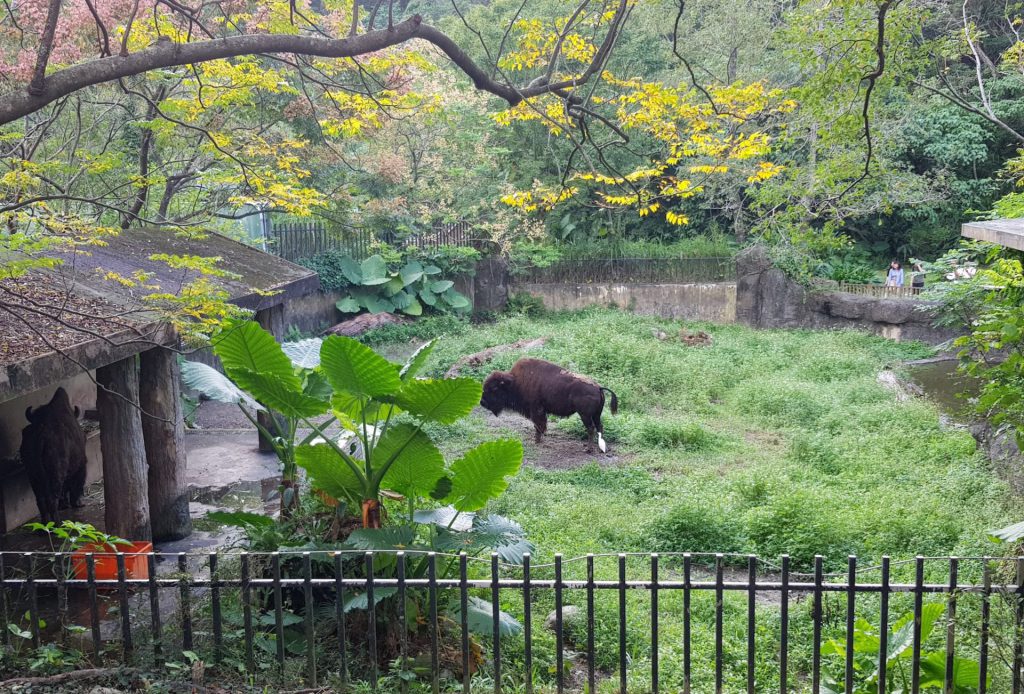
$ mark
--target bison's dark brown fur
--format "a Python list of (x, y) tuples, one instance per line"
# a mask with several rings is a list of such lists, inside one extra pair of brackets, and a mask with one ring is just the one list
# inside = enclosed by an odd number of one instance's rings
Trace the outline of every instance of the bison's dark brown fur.
[(519, 413), (534, 423), (538, 444), (546, 430), (548, 414), (565, 417), (578, 413), (588, 433), (587, 451), (591, 451), (595, 441), (603, 431), (601, 416), (605, 402), (604, 390), (611, 395), (610, 409), (613, 415), (617, 412), (618, 402), (615, 393), (586, 377), (572, 373), (553, 363), (533, 358), (524, 358), (517, 361), (509, 372), (495, 371), (484, 382), (481, 405), (497, 416), (506, 408)]
[(79, 412), (77, 407), (72, 407), (69, 397), (63, 388), (58, 388), (48, 404), (25, 410), (29, 425), (23, 429), (20, 451), (21, 460), (35, 495), (42, 523), (59, 521), (58, 509), (80, 505), (86, 478), (86, 439), (77, 419)]

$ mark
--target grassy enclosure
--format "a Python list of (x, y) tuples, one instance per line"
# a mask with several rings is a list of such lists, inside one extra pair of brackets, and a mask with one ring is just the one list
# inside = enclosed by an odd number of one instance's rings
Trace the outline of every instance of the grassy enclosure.
[[(942, 425), (937, 407), (920, 398), (901, 400), (878, 380), (879, 372), (931, 354), (930, 347), (896, 343), (854, 332), (756, 331), (739, 326), (685, 325), (712, 334), (711, 346), (690, 347), (678, 340), (679, 323), (599, 308), (579, 313), (508, 317), (491, 324), (475, 325), (444, 318), (382, 330), (365, 336), (377, 349), (396, 354), (410, 350), (429, 337), (441, 337), (426, 371), (439, 375), (463, 355), (526, 338), (548, 338), (529, 353), (590, 376), (619, 394), (620, 412), (603, 418), (610, 454), (584, 455), (585, 433), (578, 419), (553, 421), (545, 441), (535, 446), (529, 422), (508, 412), (497, 418), (481, 410), (456, 425), (431, 431), (451, 455), (500, 433), (524, 436), (526, 466), (491, 510), (519, 521), (537, 547), (535, 563), (549, 563), (557, 551), (566, 557), (621, 552), (755, 552), (765, 559), (758, 572), (771, 575), (776, 557), (789, 553), (794, 571), (810, 572), (816, 554), (825, 555), (825, 572), (845, 572), (850, 553), (861, 557), (861, 566), (875, 565), (882, 556), (977, 556), (999, 552), (985, 532), (1015, 518), (1009, 486), (995, 476), (967, 430)], [(629, 595), (630, 690), (644, 691), (649, 659), (649, 595)], [(662, 595), (661, 652), (662, 687), (674, 688), (681, 676), (680, 595)], [(745, 595), (726, 595), (725, 610), (739, 621), (725, 632), (728, 692), (740, 689), (745, 681)], [(757, 680), (777, 688), (778, 605), (758, 604)], [(710, 685), (713, 644), (713, 594), (694, 599), (694, 678)], [(613, 595), (600, 596), (596, 608), (598, 667), (608, 676), (617, 669), (617, 605)], [(789, 613), (792, 643), (804, 643), (790, 657), (790, 677), (797, 691), (809, 666), (810, 609), (800, 600)], [(534, 669), (548, 674), (555, 652), (553, 634), (536, 629)], [(462, 373), (483, 378), (494, 368), (508, 369), (521, 353), (500, 354), (489, 364)], [(616, 578), (615, 557), (598, 557), (597, 580)], [(857, 615), (872, 620), (877, 615), (876, 598), (858, 598)], [(834, 635), (841, 633), (846, 605), (836, 596), (824, 607), (837, 613)], [(650, 575), (646, 559), (630, 557), (630, 578)], [(913, 581), (913, 565), (894, 563), (893, 581)], [(522, 638), (504, 644), (506, 662), (513, 671)], [(543, 619), (554, 603), (543, 595), (534, 607), (535, 619)], [(842, 657), (825, 657), (824, 672), (842, 673)], [(566, 565), (566, 579), (584, 578), (582, 561)], [(663, 575), (679, 577), (679, 561), (665, 557)], [(890, 624), (910, 607), (894, 596)], [(941, 566), (929, 566), (927, 581), (945, 582)], [(746, 571), (746, 557), (729, 557), (730, 571)], [(977, 579), (978, 568), (961, 567), (961, 580)], [(583, 597), (568, 593), (564, 602), (582, 606)], [(521, 603), (504, 605), (514, 614), (522, 610)], [(713, 559), (701, 556), (694, 561), (707, 567)], [(618, 686), (613, 676), (598, 689)]]

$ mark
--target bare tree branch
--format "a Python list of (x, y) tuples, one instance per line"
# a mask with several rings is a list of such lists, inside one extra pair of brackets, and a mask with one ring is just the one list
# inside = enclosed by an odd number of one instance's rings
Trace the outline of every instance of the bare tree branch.
[(52, 50), (55, 37), (56, 28), (59, 18), (62, 0), (50, 0), (46, 22), (40, 41), (37, 53), (37, 57), (32, 78), (27, 90), (30, 95), (43, 94), (45, 89), (46, 70)]

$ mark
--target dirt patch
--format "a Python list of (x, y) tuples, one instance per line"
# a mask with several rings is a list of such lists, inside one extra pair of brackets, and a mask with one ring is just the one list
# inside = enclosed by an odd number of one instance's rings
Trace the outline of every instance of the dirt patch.
[(524, 464), (540, 469), (553, 470), (564, 470), (577, 468), (592, 463), (604, 466), (616, 466), (628, 463), (632, 456), (621, 451), (620, 444), (608, 442), (608, 453), (586, 453), (586, 441), (571, 436), (550, 426), (541, 443), (534, 444), (534, 428), (531, 422), (518, 414), (506, 412), (497, 417), (478, 407), (474, 412), (492, 428), (504, 430), (522, 438), (525, 450)]

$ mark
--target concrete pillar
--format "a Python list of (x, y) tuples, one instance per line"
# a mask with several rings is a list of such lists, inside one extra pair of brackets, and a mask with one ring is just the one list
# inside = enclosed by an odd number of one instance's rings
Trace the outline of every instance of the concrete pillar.
[(192, 532), (186, 474), (187, 459), (184, 444), (184, 427), (180, 393), (180, 374), (176, 354), (167, 348), (157, 347), (140, 354), (140, 403), (142, 411), (142, 426), (148, 470), (148, 490), (153, 540), (177, 540), (188, 536)]
[(132, 356), (97, 370), (97, 406), (100, 421), (103, 464), (105, 519), (106, 532), (134, 541), (152, 539), (148, 490), (148, 475), (143, 431), (139, 405), (139, 370), (136, 356)]

